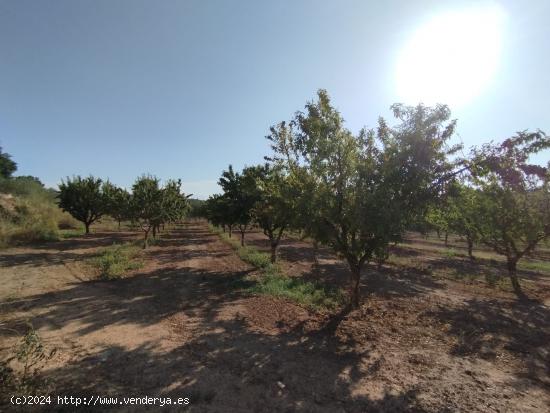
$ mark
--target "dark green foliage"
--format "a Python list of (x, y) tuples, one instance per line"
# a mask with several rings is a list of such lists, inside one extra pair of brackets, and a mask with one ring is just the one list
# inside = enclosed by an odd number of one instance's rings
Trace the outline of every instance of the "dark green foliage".
[(107, 204), (107, 213), (117, 221), (119, 229), (122, 221), (130, 218), (130, 194), (124, 189), (116, 186), (108, 181), (103, 184), (103, 191)]
[(188, 216), (191, 218), (207, 218), (206, 201), (197, 199), (190, 198), (188, 199), (189, 207), (189, 211)]
[(275, 167), (268, 164), (264, 166), (256, 168), (256, 184), (258, 196), (253, 208), (252, 213), (254, 220), (263, 231), (265, 235), (269, 238), (271, 250), (271, 262), (275, 264), (277, 256), (277, 248), (284, 232), (288, 228), (292, 225), (296, 214), (296, 199), (299, 199), (299, 188), (293, 184), (291, 177), (286, 174), (283, 168)]
[(91, 176), (84, 178), (77, 176), (72, 178), (68, 178), (59, 185), (59, 192), (58, 196), (59, 202), (59, 206), (65, 211), (69, 213), (76, 219), (85, 225), (86, 234), (88, 234), (90, 225), (99, 219), (108, 212), (108, 200), (105, 195), (102, 186), (102, 179)]
[(153, 229), (153, 235), (155, 235), (160, 226), (169, 223), (177, 222), (185, 217), (189, 207), (187, 197), (181, 191), (181, 181), (169, 180), (164, 187), (161, 187), (159, 179), (152, 176), (144, 175), (136, 180), (132, 188), (132, 194), (130, 198), (130, 218), (139, 225), (144, 234), (144, 249), (148, 244), (149, 232)]
[(253, 221), (253, 209), (256, 202), (259, 198), (259, 194), (256, 181), (258, 176), (262, 173), (260, 167), (249, 167), (244, 169), (242, 173), (235, 173), (231, 165), (230, 165), (227, 171), (223, 171), (222, 175), (218, 182), (224, 191), (223, 196), (223, 202), (224, 208), (219, 210), (223, 213), (223, 224), (229, 225), (230, 233), (235, 224), (241, 233), (241, 245), (244, 245), (244, 237), (247, 230)]
[(17, 164), (11, 159), (11, 155), (2, 151), (2, 149), (0, 146), (0, 177), (6, 178), (10, 178), (17, 169)]

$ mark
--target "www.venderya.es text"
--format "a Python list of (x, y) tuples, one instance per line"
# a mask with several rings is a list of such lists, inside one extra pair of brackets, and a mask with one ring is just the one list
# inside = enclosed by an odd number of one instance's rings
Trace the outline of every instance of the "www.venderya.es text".
[(79, 406), (96, 406), (119, 405), (154, 405), (158, 406), (177, 405), (181, 406), (190, 404), (190, 399), (187, 397), (152, 397), (148, 396), (130, 397), (97, 396), (84, 396), (80, 397), (76, 396), (37, 396), (13, 396), (9, 399), (13, 405), (54, 405)]

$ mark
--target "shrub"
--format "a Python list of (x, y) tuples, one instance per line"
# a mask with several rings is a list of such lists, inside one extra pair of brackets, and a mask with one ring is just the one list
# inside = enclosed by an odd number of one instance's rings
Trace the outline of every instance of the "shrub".
[(339, 290), (326, 288), (316, 283), (304, 281), (303, 279), (289, 277), (276, 273), (264, 275), (257, 284), (249, 289), (251, 292), (256, 293), (288, 298), (298, 303), (314, 309), (335, 309), (341, 306), (345, 301), (345, 295)]
[(57, 221), (57, 212), (60, 212), (56, 206), (45, 202), (22, 198), (13, 198), (8, 205), (2, 206), (2, 215), (0, 219), (0, 245), (5, 246), (36, 242), (40, 242), (58, 240), (59, 236)]
[(100, 278), (108, 280), (119, 278), (124, 275), (127, 271), (135, 269), (141, 268), (143, 264), (141, 261), (136, 260), (140, 252), (140, 248), (137, 246), (130, 243), (119, 245), (115, 244), (109, 247), (102, 249), (99, 256), (92, 259), (92, 264), (100, 271)]
[(12, 353), (7, 359), (0, 361), (0, 402), (6, 403), (6, 400), (2, 400), (4, 396), (13, 395), (37, 395), (47, 392), (48, 382), (42, 378), (40, 373), (46, 362), (54, 356), (56, 351), (55, 349), (48, 352), (43, 345), (41, 338), (30, 323), (27, 332), (22, 338), (20, 342), (12, 351)]

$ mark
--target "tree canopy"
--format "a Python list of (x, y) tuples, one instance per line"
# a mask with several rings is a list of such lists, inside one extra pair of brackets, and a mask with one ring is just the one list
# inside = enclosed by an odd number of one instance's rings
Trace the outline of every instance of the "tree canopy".
[(446, 157), (460, 148), (446, 145), (454, 130), (455, 122), (450, 120), (450, 112), (446, 106), (431, 108), (420, 105), (414, 108), (396, 104), (392, 108), (395, 116), (400, 122), (396, 127), (389, 127), (384, 119), (380, 119), (377, 130), (362, 129), (356, 136), (345, 128), (342, 115), (332, 106), (327, 91), (319, 90), (317, 100), (307, 103), (304, 111), (298, 112), (290, 124), (282, 123), (272, 129), (269, 137), (274, 154), (269, 159), (287, 170), (300, 185), (302, 192), (302, 222), (309, 221), (306, 228), (312, 237), (330, 246), (347, 261), (351, 271), (350, 302), (351, 308), (359, 305), (359, 285), (361, 270), (372, 259), (386, 255), (389, 244), (400, 240), (404, 231), (417, 214), (424, 213), (427, 207), (437, 196), (441, 184), (452, 171), (454, 166)]
[(72, 178), (68, 178), (59, 185), (59, 192), (58, 196), (59, 202), (59, 206), (65, 211), (69, 213), (76, 219), (85, 225), (86, 235), (90, 230), (90, 225), (95, 222), (108, 212), (108, 201), (105, 196), (102, 185), (103, 181), (99, 178), (91, 176), (84, 178), (77, 176)]
[(0, 177), (6, 178), (10, 178), (17, 169), (17, 164), (12, 159), (11, 155), (5, 152), (3, 152), (0, 146)]

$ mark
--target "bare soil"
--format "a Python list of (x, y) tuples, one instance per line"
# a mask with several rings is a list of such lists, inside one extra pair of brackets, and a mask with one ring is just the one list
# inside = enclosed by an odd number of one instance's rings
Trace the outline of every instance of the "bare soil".
[[(240, 287), (255, 270), (243, 262), (202, 223), (189, 223), (164, 235), (162, 242), (144, 252), (144, 267), (117, 281), (96, 281), (85, 262), (99, 247), (134, 238), (139, 234), (108, 232), (38, 246), (0, 251), (0, 356), (6, 357), (25, 330), (25, 322), (30, 321), (42, 337), (47, 348), (59, 349), (42, 373), (52, 382), (51, 395), (173, 396), (191, 398), (191, 405), (168, 411), (227, 412), (393, 412), (406, 411), (429, 412), (550, 412), (550, 318), (548, 277), (538, 275), (536, 291), (530, 284), (529, 291), (537, 300), (521, 303), (505, 291), (484, 286), (483, 282), (468, 283), (438, 278), (416, 270), (386, 265), (379, 271), (368, 268), (362, 289), (365, 300), (361, 309), (348, 314), (316, 313), (279, 298), (246, 295)], [(318, 265), (314, 263), (310, 244), (288, 237), (280, 251), (287, 273), (343, 286), (349, 278), (344, 264), (322, 248)], [(255, 232), (248, 241), (261, 247), (266, 245), (262, 235)], [(158, 405), (140, 408), (158, 412)], [(136, 406), (118, 409), (136, 411)]]

